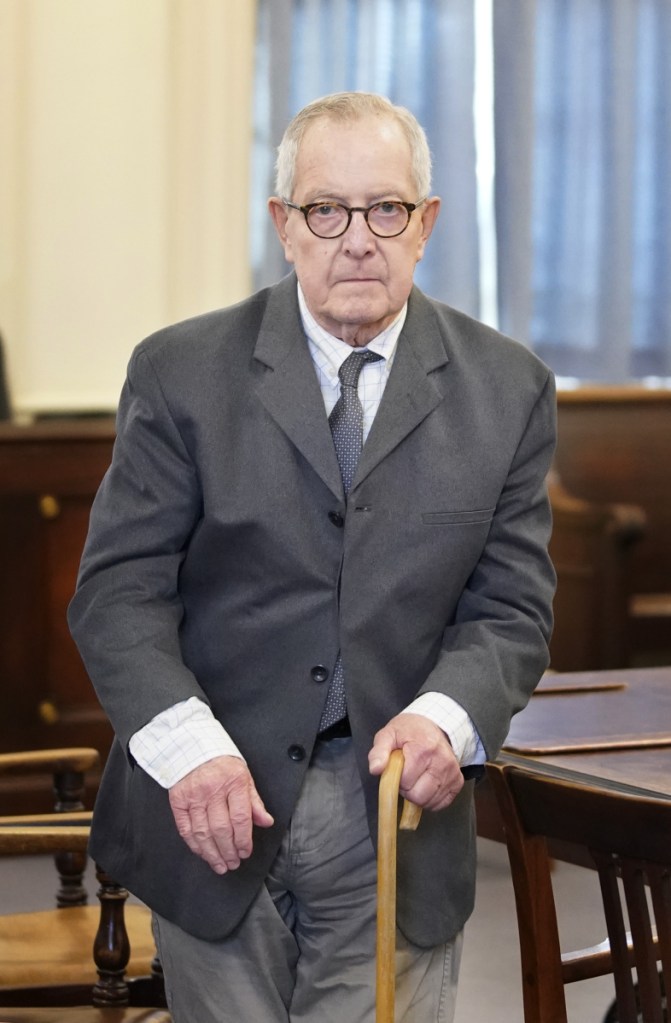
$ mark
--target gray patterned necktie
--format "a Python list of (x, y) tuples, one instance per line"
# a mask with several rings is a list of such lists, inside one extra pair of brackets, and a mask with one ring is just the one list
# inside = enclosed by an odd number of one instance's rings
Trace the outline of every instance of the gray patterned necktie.
[(329, 420), (344, 487), (345, 493), (349, 494), (363, 444), (363, 409), (357, 393), (358, 379), (364, 364), (381, 360), (381, 356), (369, 351), (352, 353), (341, 366), (338, 373), (341, 384), (341, 393), (330, 415)]
[[(383, 357), (370, 351), (352, 353), (341, 366), (338, 374), (341, 382), (341, 393), (329, 417), (329, 421), (342, 478), (345, 494), (349, 495), (363, 444), (363, 409), (357, 393), (358, 379), (364, 363), (378, 361)], [(347, 709), (342, 662), (338, 654), (319, 728), (320, 732), (345, 717)]]

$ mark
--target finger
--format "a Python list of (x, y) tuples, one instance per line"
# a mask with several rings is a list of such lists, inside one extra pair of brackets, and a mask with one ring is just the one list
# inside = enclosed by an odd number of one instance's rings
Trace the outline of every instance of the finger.
[(223, 852), (222, 846), (225, 846), (225, 842), (221, 837), (223, 826), (221, 822), (217, 820), (217, 826), (220, 836), (220, 841), (214, 839), (210, 815), (205, 807), (195, 806), (190, 809), (190, 820), (191, 831), (190, 838), (183, 835), (190, 849), (198, 855), (218, 874), (225, 874), (229, 868), (227, 858)]
[(202, 858), (218, 873), (225, 873), (227, 869), (226, 863), (211, 836), (211, 829), (205, 804), (181, 802), (178, 793), (171, 791), (170, 796), (170, 803), (178, 833), (192, 852)]
[(246, 784), (243, 788), (235, 788), (229, 793), (227, 805), (227, 819), (222, 830), (222, 838), (225, 844), (220, 847), (230, 869), (235, 869), (240, 865), (240, 861), (249, 857), (252, 850), (252, 811), (249, 788)]
[(225, 804), (216, 804), (210, 807), (209, 820), (212, 836), (224, 862), (229, 870), (236, 869), (242, 860), (249, 858), (253, 848), (253, 824), (268, 827), (274, 823), (274, 819), (267, 811), (251, 779), (249, 781), (232, 789)]
[(405, 799), (425, 810), (434, 811), (448, 807), (455, 797), (456, 793), (443, 789), (437, 790), (432, 794), (427, 795), (427, 791), (426, 786), (417, 785), (411, 791), (402, 793)]
[(381, 775), (386, 767), (392, 750), (397, 747), (394, 736), (390, 730), (385, 728), (378, 732), (375, 737), (373, 746), (368, 754), (369, 770), (372, 775)]
[(406, 789), (402, 787), (401, 792), (404, 797), (428, 810), (438, 810), (450, 805), (456, 797), (463, 786), (463, 779), (460, 772), (454, 776), (450, 773), (446, 776), (438, 776), (430, 771), (426, 771), (418, 778), (412, 786)]
[[(231, 800), (230, 795), (227, 800), (222, 794), (208, 805), (207, 819), (210, 838), (218, 859), (228, 870), (236, 869), (240, 864), (240, 856), (236, 836), (236, 828), (242, 834), (244, 830), (244, 822), (240, 814), (240, 810), (236, 810), (236, 819), (233, 818), (232, 809), (235, 805)], [(207, 860), (212, 865), (211, 858)]]
[(192, 836), (190, 815), (187, 809), (173, 805), (172, 808), (174, 818), (178, 833), (192, 851), (197, 852), (196, 843)]
[(424, 795), (429, 796), (448, 780), (449, 770), (449, 760), (441, 749), (427, 748), (415, 742), (405, 742), (402, 747), (404, 756), (404, 762), (400, 785), (401, 792), (408, 798), (407, 793), (416, 791), (417, 785)]
[(254, 824), (260, 827), (271, 827), (274, 823), (274, 818), (267, 810), (252, 781), (251, 786), (251, 796), (252, 818)]

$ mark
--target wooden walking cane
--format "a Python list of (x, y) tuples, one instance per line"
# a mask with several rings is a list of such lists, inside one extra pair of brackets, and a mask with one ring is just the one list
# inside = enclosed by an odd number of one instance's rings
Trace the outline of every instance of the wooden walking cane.
[(401, 750), (396, 748), (392, 753), (380, 780), (379, 793), (378, 837), (377, 871), (378, 875), (377, 916), (376, 1005), (376, 1023), (395, 1023), (395, 979), (396, 921), (396, 864), (397, 826), (403, 830), (416, 830), (421, 816), (421, 808), (405, 799), (399, 825), (398, 820), (398, 801), (400, 781), (405, 760)]

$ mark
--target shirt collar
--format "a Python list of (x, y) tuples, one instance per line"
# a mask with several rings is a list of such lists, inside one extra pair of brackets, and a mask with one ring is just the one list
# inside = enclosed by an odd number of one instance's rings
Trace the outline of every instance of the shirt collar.
[[(326, 372), (336, 381), (339, 367), (353, 351), (352, 347), (328, 332), (318, 324), (309, 310), (300, 285), (298, 284), (298, 301), (303, 327), (309, 342), (321, 355), (320, 361), (322, 370)], [(395, 353), (398, 340), (407, 316), (407, 301), (392, 323), (366, 345), (365, 349), (380, 355), (385, 359), (389, 370)]]

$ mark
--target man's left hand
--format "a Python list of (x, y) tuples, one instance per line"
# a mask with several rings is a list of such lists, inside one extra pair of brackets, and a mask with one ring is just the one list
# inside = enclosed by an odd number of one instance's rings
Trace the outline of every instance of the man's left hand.
[(374, 775), (382, 775), (393, 749), (402, 749), (405, 761), (400, 783), (400, 794), (423, 809), (438, 810), (445, 808), (452, 802), (463, 786), (464, 782), (460, 767), (446, 734), (434, 723), (424, 716), (411, 713), (400, 713), (375, 735), (373, 746), (368, 756), (370, 773)]

